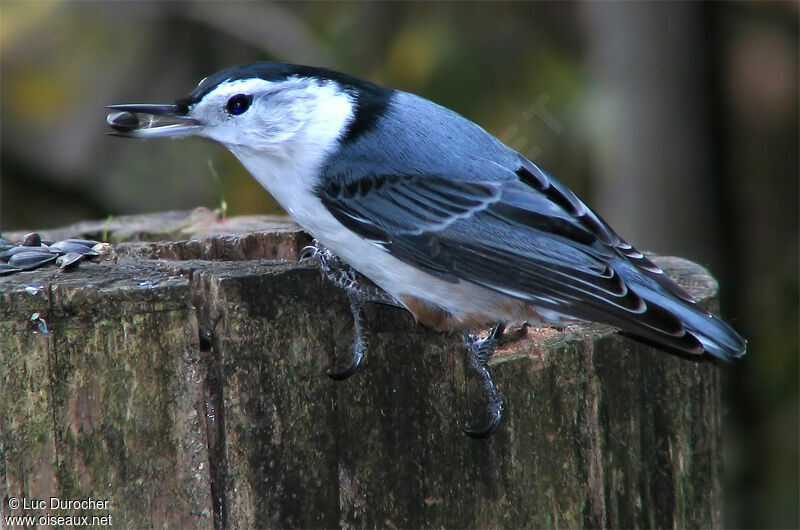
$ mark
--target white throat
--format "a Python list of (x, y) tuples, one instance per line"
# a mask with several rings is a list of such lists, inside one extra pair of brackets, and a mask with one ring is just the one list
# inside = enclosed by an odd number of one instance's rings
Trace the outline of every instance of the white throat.
[(339, 139), (354, 116), (354, 103), (351, 96), (343, 92), (333, 82), (322, 85), (313, 84), (308, 97), (296, 99), (298, 105), (310, 107), (301, 112), (291, 114), (308, 117), (288, 139), (265, 148), (252, 147), (245, 144), (227, 145), (228, 149), (234, 154), (258, 182), (262, 185), (301, 226), (313, 232), (314, 220), (319, 214), (320, 202), (312, 192), (325, 159), (337, 148)]

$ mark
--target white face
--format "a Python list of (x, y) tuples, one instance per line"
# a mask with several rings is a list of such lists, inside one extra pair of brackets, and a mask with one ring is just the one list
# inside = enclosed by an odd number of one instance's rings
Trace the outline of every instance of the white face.
[(328, 155), (338, 147), (339, 140), (354, 116), (355, 105), (353, 96), (343, 90), (337, 83), (310, 78), (291, 77), (281, 81), (268, 81), (256, 78), (227, 81), (221, 83), (190, 107), (185, 116), (174, 116), (174, 105), (120, 105), (108, 107), (114, 112), (108, 116), (108, 122), (120, 135), (137, 138), (152, 138), (198, 136), (209, 138), (226, 146), (248, 170), (302, 226), (312, 226), (324, 213), (312, 192), (320, 167)]
[(240, 150), (271, 151), (278, 154), (294, 144), (299, 148), (328, 147), (342, 132), (353, 115), (353, 99), (332, 82), (323, 82), (313, 79), (290, 78), (283, 81), (273, 82), (257, 79), (235, 80), (220, 84), (189, 110), (188, 116), (200, 123), (195, 134), (220, 142), (235, 152)]
[(233, 80), (221, 83), (190, 107), (186, 116), (173, 116), (174, 107), (170, 105), (120, 105), (108, 107), (114, 111), (107, 118), (108, 122), (120, 135), (138, 138), (152, 138), (202, 136), (222, 143), (235, 153), (245, 151), (272, 152), (328, 149), (343, 132), (354, 114), (353, 96), (343, 91), (335, 82), (307, 78), (292, 77), (279, 81), (269, 81), (257, 78)]

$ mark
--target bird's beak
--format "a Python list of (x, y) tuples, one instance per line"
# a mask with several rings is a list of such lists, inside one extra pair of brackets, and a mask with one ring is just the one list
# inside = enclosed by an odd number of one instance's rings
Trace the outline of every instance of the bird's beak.
[(107, 123), (115, 131), (111, 135), (136, 138), (155, 138), (188, 136), (197, 134), (202, 125), (201, 121), (185, 116), (182, 112), (183, 108), (173, 104), (123, 104), (107, 106), (109, 113), (107, 117)]

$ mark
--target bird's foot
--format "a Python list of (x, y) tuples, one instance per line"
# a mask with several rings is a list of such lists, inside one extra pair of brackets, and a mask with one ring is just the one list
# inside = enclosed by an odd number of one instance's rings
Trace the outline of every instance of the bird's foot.
[(327, 374), (332, 380), (343, 380), (353, 375), (362, 363), (368, 344), (368, 335), (364, 323), (364, 302), (352, 293), (348, 293), (349, 302), (354, 321), (354, 336), (352, 346), (352, 358), (350, 363), (346, 368), (339, 370), (330, 369)]
[(346, 264), (337, 256), (315, 239), (310, 244), (301, 250), (299, 262), (307, 262), (316, 263), (327, 278), (338, 287), (349, 293), (358, 290), (357, 287), (356, 271)]
[(366, 278), (344, 262), (337, 256), (314, 238), (311, 244), (301, 250), (299, 261), (316, 263), (325, 276), (338, 287), (342, 289), (351, 297), (355, 297), (362, 304), (369, 302), (400, 307), (404, 307), (396, 299), (370, 282)]
[(341, 370), (332, 370), (327, 373), (331, 379), (338, 380), (345, 379), (353, 375), (362, 362), (367, 348), (368, 336), (365, 324), (364, 308), (365, 304), (370, 302), (403, 307), (392, 296), (375, 286), (318, 241), (314, 239), (310, 245), (303, 248), (300, 255), (300, 261), (312, 262), (317, 263), (320, 269), (328, 279), (347, 294), (354, 321), (354, 337), (352, 345), (352, 359), (349, 365)]
[(499, 322), (484, 339), (479, 339), (475, 334), (468, 330), (464, 331), (462, 336), (463, 344), (470, 352), (472, 365), (484, 383), (488, 396), (488, 406), (489, 422), (487, 426), (480, 430), (464, 429), (465, 433), (474, 438), (485, 438), (495, 432), (498, 427), (502, 417), (503, 401), (493, 381), (488, 368), (488, 363), (499, 344), (500, 339), (505, 329), (505, 324)]

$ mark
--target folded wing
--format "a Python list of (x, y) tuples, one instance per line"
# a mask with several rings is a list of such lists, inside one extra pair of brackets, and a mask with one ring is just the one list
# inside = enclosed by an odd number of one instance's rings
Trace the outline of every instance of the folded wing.
[(676, 351), (697, 354), (705, 351), (726, 359), (743, 354), (744, 342), (729, 326), (694, 306), (692, 299), (654, 264), (620, 238), (613, 230), (566, 188), (520, 156), (520, 167), (503, 178), (452, 178), (442, 175), (365, 175), (344, 184), (330, 184), (317, 190), (324, 205), (347, 228), (380, 246), (399, 259), (447, 281), (468, 281), (528, 302), (534, 306), (572, 318), (607, 323), (633, 335)]

